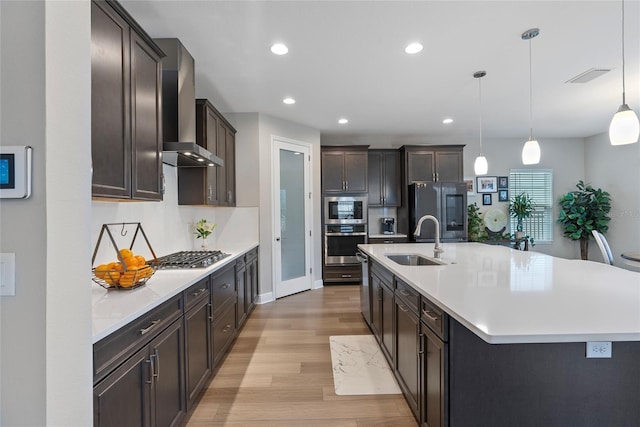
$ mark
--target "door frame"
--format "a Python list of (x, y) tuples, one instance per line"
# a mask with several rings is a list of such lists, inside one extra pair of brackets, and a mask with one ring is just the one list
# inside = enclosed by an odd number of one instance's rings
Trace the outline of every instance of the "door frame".
[(307, 172), (307, 181), (304, 187), (310, 196), (305, 198), (305, 228), (307, 228), (305, 249), (306, 253), (305, 261), (307, 264), (309, 281), (307, 290), (313, 289), (313, 269), (314, 255), (313, 250), (314, 246), (315, 236), (312, 230), (314, 222), (313, 203), (313, 144), (306, 142), (278, 136), (276, 135), (271, 135), (271, 189), (272, 193), (271, 204), (272, 225), (271, 228), (272, 272), (273, 296), (274, 300), (279, 298), (278, 286), (280, 282), (277, 276), (279, 262), (277, 258), (281, 255), (278, 249), (279, 242), (276, 241), (277, 235), (276, 230), (280, 230), (279, 219), (276, 214), (279, 209), (280, 196), (279, 198), (279, 188), (275, 188), (279, 180), (275, 178), (279, 175), (280, 171), (276, 169), (276, 156), (279, 157), (280, 143), (299, 146), (305, 148), (309, 152), (306, 164)]

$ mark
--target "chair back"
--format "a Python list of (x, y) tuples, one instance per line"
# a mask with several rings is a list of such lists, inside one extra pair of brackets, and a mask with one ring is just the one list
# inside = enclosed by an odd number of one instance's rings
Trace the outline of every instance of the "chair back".
[(597, 244), (602, 254), (604, 262), (610, 264), (608, 265), (613, 265), (613, 256), (611, 250), (607, 241), (604, 235), (596, 230), (592, 230), (592, 233)]

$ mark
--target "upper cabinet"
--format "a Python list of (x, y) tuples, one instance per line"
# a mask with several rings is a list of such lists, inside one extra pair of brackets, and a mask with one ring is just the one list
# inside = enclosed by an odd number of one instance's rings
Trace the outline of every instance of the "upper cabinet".
[(400, 149), (403, 157), (404, 175), (404, 181), (407, 186), (413, 182), (428, 181), (435, 181), (458, 182), (463, 181), (463, 145), (451, 145), (449, 146), (404, 146)]
[(224, 167), (178, 168), (178, 204), (185, 205), (235, 206), (236, 201), (235, 194), (235, 137), (236, 131), (215, 107), (207, 99), (196, 99), (196, 143), (224, 160)]
[(400, 173), (401, 169), (400, 164), (400, 154), (398, 150), (369, 150), (368, 155), (368, 207), (375, 207), (381, 206), (388, 207), (396, 207), (400, 205)]
[(367, 183), (368, 161), (368, 154), (367, 150), (368, 146), (323, 146), (321, 151), (322, 187), (322, 193), (367, 193), (368, 189)]
[(91, 66), (92, 102), (92, 196), (120, 199), (162, 200), (162, 182), (161, 77), (162, 73), (161, 62), (164, 53), (116, 1), (93, 0), (92, 5), (91, 20), (92, 32)]

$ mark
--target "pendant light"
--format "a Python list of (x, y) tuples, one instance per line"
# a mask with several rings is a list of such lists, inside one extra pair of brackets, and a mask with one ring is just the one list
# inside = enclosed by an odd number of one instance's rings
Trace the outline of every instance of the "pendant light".
[(624, 47), (624, 0), (622, 0), (622, 103), (612, 119), (609, 128), (609, 136), (611, 145), (623, 145), (637, 142), (640, 134), (640, 125), (639, 120), (635, 112), (626, 104), (625, 97), (625, 70)]
[(530, 126), (529, 139), (525, 144), (522, 151), (522, 161), (524, 165), (538, 164), (540, 160), (541, 154), (540, 147), (537, 140), (534, 140), (532, 136), (532, 74), (531, 45), (531, 39), (539, 35), (540, 30), (537, 28), (533, 28), (522, 33), (522, 40), (529, 40), (529, 77), (530, 107), (529, 116)]
[(481, 82), (481, 78), (486, 75), (486, 71), (478, 71), (473, 74), (473, 77), (478, 79), (479, 95), (480, 126), (480, 152), (479, 156), (475, 160), (474, 165), (474, 169), (475, 175), (486, 175), (488, 171), (488, 163), (486, 158), (483, 153), (482, 146), (482, 101)]

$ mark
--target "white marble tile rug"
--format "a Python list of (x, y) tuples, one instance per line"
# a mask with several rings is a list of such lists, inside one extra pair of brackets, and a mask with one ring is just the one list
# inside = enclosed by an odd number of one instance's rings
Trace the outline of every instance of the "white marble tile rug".
[(330, 336), (330, 343), (335, 393), (339, 395), (397, 394), (402, 393), (374, 336), (370, 335), (346, 335), (344, 336)]

